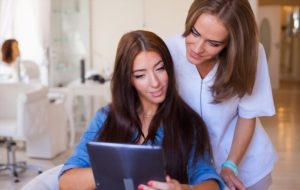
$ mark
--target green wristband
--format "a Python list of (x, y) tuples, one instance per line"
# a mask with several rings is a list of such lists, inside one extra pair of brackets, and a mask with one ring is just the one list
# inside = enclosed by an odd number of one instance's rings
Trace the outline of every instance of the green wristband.
[(236, 164), (232, 161), (230, 160), (225, 161), (222, 165), (222, 168), (226, 167), (232, 170), (237, 177), (238, 173), (238, 168)]

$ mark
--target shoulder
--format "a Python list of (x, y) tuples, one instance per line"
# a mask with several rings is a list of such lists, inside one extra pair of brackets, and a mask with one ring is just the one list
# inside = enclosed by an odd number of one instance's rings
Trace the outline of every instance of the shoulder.
[[(171, 54), (175, 67), (176, 67), (180, 64), (178, 63), (186, 62), (186, 55), (185, 38), (181, 35), (176, 35), (178, 36), (173, 36), (166, 39), (165, 41), (168, 48)], [(180, 65), (182, 65), (181, 63)]]
[(260, 42), (258, 45), (259, 54), (260, 53), (265, 53), (265, 51), (263, 46)]
[(98, 110), (95, 115), (91, 121), (90, 126), (92, 128), (99, 128), (99, 127), (101, 128), (103, 124), (106, 120), (109, 112), (111, 108), (108, 104), (107, 106), (105, 106)]
[(258, 52), (258, 56), (257, 71), (258, 72), (257, 75), (259, 76), (260, 74), (268, 72), (268, 64), (266, 55), (265, 50), (262, 44), (260, 43), (259, 42)]
[(95, 119), (100, 120), (106, 120), (107, 117), (110, 110), (111, 110), (111, 106), (109, 105), (107, 105), (101, 108), (96, 112)]
[(267, 64), (267, 60), (265, 50), (262, 44), (260, 43), (259, 42), (258, 49), (258, 63), (260, 64), (264, 63), (262, 64)]
[(258, 57), (257, 61), (256, 76), (256, 80), (261, 80), (262, 78), (266, 78), (266, 80), (269, 80), (269, 68), (267, 59), (265, 51), (263, 45), (260, 43), (259, 42), (258, 49)]
[(172, 48), (171, 49), (184, 45), (183, 43), (184, 41), (184, 37), (181, 35), (175, 35), (177, 36), (172, 36), (165, 39), (165, 43), (167, 44), (168, 48)]
[(111, 106), (109, 105), (107, 105), (103, 107), (98, 110), (97, 113), (102, 114), (106, 114), (106, 116), (111, 109)]
[(185, 38), (181, 35), (176, 35), (178, 36), (173, 36), (166, 39), (165, 42), (173, 58), (175, 57), (173, 56), (177, 57), (181, 55), (185, 52)]

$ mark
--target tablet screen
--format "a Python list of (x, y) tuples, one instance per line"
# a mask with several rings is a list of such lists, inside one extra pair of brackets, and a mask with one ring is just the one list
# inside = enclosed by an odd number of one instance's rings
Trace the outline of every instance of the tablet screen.
[(110, 190), (114, 189), (123, 190), (136, 190), (139, 184), (146, 184), (150, 180), (165, 181), (165, 175), (163, 153), (162, 148), (158, 146), (141, 145), (125, 144), (116, 143), (94, 142), (89, 142), (87, 146), (92, 168), (96, 184), (97, 190)]

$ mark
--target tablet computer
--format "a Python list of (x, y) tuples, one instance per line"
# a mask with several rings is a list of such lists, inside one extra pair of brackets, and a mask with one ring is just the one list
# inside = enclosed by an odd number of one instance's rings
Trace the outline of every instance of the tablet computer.
[(137, 145), (127, 144), (112, 143), (100, 142), (89, 142), (87, 145), (88, 152), (95, 180), (97, 190), (136, 190), (139, 184), (146, 184), (150, 180), (165, 181), (165, 176), (166, 176), (164, 168), (165, 168), (162, 148), (158, 146)]

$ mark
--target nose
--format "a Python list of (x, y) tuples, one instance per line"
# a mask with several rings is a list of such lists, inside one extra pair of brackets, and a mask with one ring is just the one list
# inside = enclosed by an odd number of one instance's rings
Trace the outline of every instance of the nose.
[(202, 53), (200, 52), (204, 51), (204, 45), (205, 41), (201, 38), (200, 39), (196, 41), (194, 47), (194, 51), (197, 53)]
[(159, 85), (159, 80), (157, 75), (153, 72), (154, 73), (151, 73), (149, 78), (149, 82), (152, 88), (153, 87), (158, 87)]

